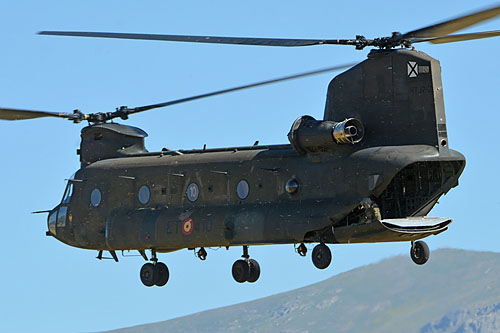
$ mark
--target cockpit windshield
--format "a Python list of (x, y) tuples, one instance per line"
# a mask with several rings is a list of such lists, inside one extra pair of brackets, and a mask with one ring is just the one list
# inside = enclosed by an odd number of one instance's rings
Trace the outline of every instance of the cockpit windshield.
[(71, 214), (68, 220), (68, 215), (69, 205), (73, 192), (73, 187), (75, 180), (75, 173), (68, 180), (61, 203), (55, 208), (51, 211), (48, 217), (48, 228), (50, 233), (55, 236), (58, 232), (57, 230), (65, 227), (67, 220), (71, 221)]

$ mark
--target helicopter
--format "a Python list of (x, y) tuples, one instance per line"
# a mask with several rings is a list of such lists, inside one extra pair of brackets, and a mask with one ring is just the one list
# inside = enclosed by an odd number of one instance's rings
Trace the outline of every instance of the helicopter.
[(416, 264), (425, 264), (429, 258), (429, 247), (420, 239), (446, 231), (453, 219), (426, 216), (442, 195), (458, 185), (458, 180), (465, 166), (465, 156), (449, 148), (439, 62), (422, 52), (413, 49), (412, 44), (420, 42), (444, 43), (499, 36), (499, 31), (457, 35), (449, 34), (500, 14), (500, 6), (406, 33), (394, 33), (389, 37), (369, 39), (359, 35), (354, 39), (326, 40), (305, 40), (78, 32), (43, 31), (39, 34), (92, 37), (121, 38), (276, 46), (304, 46), (330, 44), (351, 45), (358, 49), (374, 47), (367, 59), (334, 78), (329, 85), (323, 121), (304, 115), (294, 122), (288, 134), (289, 144), (209, 149), (147, 151), (144, 142), (147, 134), (139, 128), (110, 122), (116, 118), (127, 119), (129, 115), (213, 95), (323, 72), (345, 69), (339, 66), (168, 102), (132, 108), (120, 107), (113, 112), (85, 114), (77, 110), (72, 113), (64, 113), (0, 108), (0, 119), (15, 120), (49, 117), (66, 118), (76, 123), (87, 121), (90, 125), (82, 129), (79, 153), (81, 167), (68, 182), (61, 203), (48, 212), (48, 234), (71, 246), (98, 251), (98, 260), (106, 250), (118, 262), (117, 251), (137, 250), (147, 262), (140, 270), (141, 282), (147, 286), (164, 286), (169, 278), (168, 266), (158, 260), (157, 255), (186, 248), (195, 250), (201, 260), (208, 258), (205, 248), (242, 246), (243, 256), (233, 264), (232, 275), (236, 282), (256, 282), (261, 274), (258, 262), (250, 258), (248, 246), (293, 243), (300, 256), (307, 256), (307, 243), (317, 243), (312, 252), (312, 262), (319, 270), (328, 267), (332, 259), (328, 244), (407, 241), (411, 243), (410, 256)]

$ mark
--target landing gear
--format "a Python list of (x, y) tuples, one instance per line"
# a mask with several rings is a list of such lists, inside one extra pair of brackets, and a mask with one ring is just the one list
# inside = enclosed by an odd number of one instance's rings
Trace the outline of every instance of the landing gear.
[(155, 276), (154, 271), (155, 271), (154, 267), (156, 267), (151, 263), (147, 263), (142, 266), (142, 267), (140, 271), (140, 275), (141, 281), (145, 286), (150, 287), (154, 285), (155, 283)]
[(249, 267), (249, 275), (247, 281), (248, 282), (253, 283), (257, 281), (260, 276), (260, 266), (257, 261), (253, 259), (249, 259), (248, 263)]
[(412, 242), (412, 245), (410, 250), (410, 254), (411, 258), (415, 264), (420, 265), (421, 265), (425, 264), (428, 260), (430, 256), (430, 251), (428, 246), (425, 242), (421, 241), (415, 241), (417, 242)]
[(157, 262), (155, 266), (154, 265), (155, 270), (154, 273), (155, 281), (155, 285), (159, 287), (163, 286), (168, 282), (169, 278), (169, 272), (168, 268), (165, 264), (161, 262)]
[(307, 253), (307, 249), (304, 243), (301, 243), (297, 249), (298, 254), (303, 257), (305, 257)]
[(202, 247), (196, 252), (197, 257), (201, 260), (203, 261), (206, 260), (207, 256), (207, 254), (206, 250)]
[(151, 260), (154, 263), (147, 263), (143, 265), (140, 271), (140, 277), (141, 281), (145, 286), (150, 287), (154, 285), (159, 286), (164, 286), (168, 282), (169, 278), (169, 271), (167, 266), (163, 263), (158, 261), (156, 257), (156, 251), (152, 249), (152, 256)]
[(248, 262), (245, 260), (240, 260), (242, 259), (235, 261), (232, 267), (232, 273), (233, 277), (236, 282), (241, 283), (246, 282), (249, 276), (250, 270)]
[(248, 246), (243, 246), (243, 253), (242, 257), (245, 259), (240, 259), (235, 262), (232, 267), (232, 274), (235, 281), (239, 283), (249, 282), (251, 283), (255, 282), (259, 279), (260, 275), (260, 266), (257, 261), (253, 259), (249, 259), (248, 250)]
[(312, 259), (314, 266), (318, 268), (319, 269), (324, 269), (326, 268), (330, 265), (331, 261), (331, 252), (329, 248), (324, 243), (320, 243), (314, 247), (312, 254)]

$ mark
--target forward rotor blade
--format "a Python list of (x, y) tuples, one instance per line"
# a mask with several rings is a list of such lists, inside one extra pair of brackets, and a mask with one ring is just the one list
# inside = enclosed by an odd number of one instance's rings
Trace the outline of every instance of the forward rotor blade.
[(133, 39), (146, 40), (167, 41), (184, 42), (207, 43), (230, 44), (251, 45), (278, 46), (305, 46), (322, 44), (326, 41), (322, 40), (290, 39), (259, 38), (231, 37), (201, 36), (172, 35), (150, 34), (128, 33), (96, 32), (57, 31), (42, 31), (37, 34), (44, 35), (69, 36), (84, 37), (114, 38), (123, 39)]
[(60, 113), (41, 111), (26, 110), (18, 109), (0, 108), (0, 119), (5, 120), (22, 120), (39, 118), (44, 117), (55, 117), (73, 119), (73, 114), (64, 113)]
[[(463, 34), (451, 35), (443, 37), (433, 38), (425, 40), (421, 40), (423, 41), (427, 41), (434, 44), (448, 43), (455, 42), (471, 40), (500, 36), (500, 30), (496, 30), (498, 31), (493, 31), (474, 33)], [(419, 41), (414, 41), (417, 42), (421, 42)]]
[(256, 87), (288, 80), (290, 80), (308, 76), (316, 75), (328, 72), (335, 71), (351, 67), (357, 63), (351, 63), (332, 67), (325, 68), (317, 70), (293, 75), (274, 79), (260, 82), (222, 90), (217, 91), (189, 97), (156, 104), (132, 108), (127, 111), (127, 114), (131, 114), (140, 112), (152, 109), (159, 108), (190, 101), (199, 99), (223, 94), (244, 89)]
[(480, 11), (469, 15), (463, 16), (437, 24), (433, 25), (409, 32), (403, 35), (401, 39), (418, 38), (422, 38), (443, 37), (449, 34), (473, 25), (500, 15), (500, 6)]

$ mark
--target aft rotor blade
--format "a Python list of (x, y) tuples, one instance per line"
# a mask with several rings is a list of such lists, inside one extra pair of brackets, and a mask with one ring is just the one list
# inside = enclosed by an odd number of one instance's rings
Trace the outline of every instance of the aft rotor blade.
[(26, 110), (20, 109), (0, 108), (0, 119), (5, 120), (22, 120), (39, 118), (44, 117), (55, 117), (72, 119), (74, 114), (65, 113), (61, 113), (42, 111)]
[(433, 25), (409, 32), (403, 35), (401, 39), (417, 38), (415, 39), (422, 38), (443, 37), (449, 34), (473, 25), (500, 15), (500, 6), (498, 6), (471, 14), (463, 16), (437, 24)]
[(129, 39), (164, 41), (182, 42), (205, 43), (228, 44), (263, 46), (274, 46), (289, 47), (306, 46), (328, 44), (355, 45), (355, 40), (349, 39), (332, 39), (328, 40), (324, 39), (293, 39), (271, 38), (228, 37), (206, 36), (174, 35), (152, 34), (128, 33), (98, 32), (64, 31), (42, 31), (37, 34), (44, 35), (63, 36), (86, 37)]
[(495, 30), (497, 31), (492, 31), (475, 33), (461, 34), (453, 35), (449, 35), (444, 37), (432, 38), (414, 41), (415, 42), (429, 42), (435, 44), (447, 43), (463, 41), (479, 39), (500, 36), (500, 30)]
[(156, 104), (132, 108), (127, 110), (127, 114), (131, 114), (153, 109), (158, 108), (164, 107), (199, 99), (223, 94), (236, 91), (279, 82), (289, 80), (295, 79), (308, 76), (316, 75), (328, 72), (335, 71), (351, 67), (357, 63), (351, 63), (332, 67), (325, 68), (317, 70), (293, 75), (274, 79), (260, 82), (227, 89), (217, 91), (194, 96), (189, 97)]

